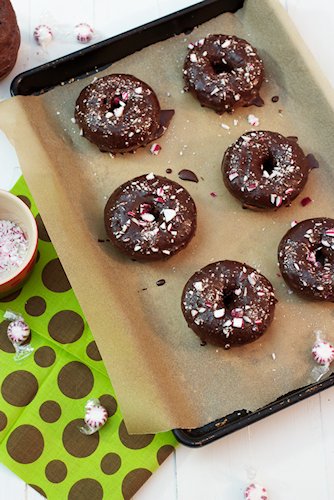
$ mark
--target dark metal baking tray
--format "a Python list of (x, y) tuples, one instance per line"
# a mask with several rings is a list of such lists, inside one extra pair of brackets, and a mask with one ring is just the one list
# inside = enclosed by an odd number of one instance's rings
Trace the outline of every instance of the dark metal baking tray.
[[(68, 82), (88, 76), (109, 66), (114, 62), (156, 42), (162, 41), (178, 34), (191, 32), (193, 28), (225, 12), (234, 12), (243, 6), (244, 0), (206, 0), (200, 3), (96, 44), (20, 74), (11, 82), (11, 95), (37, 95), (45, 92), (59, 85), (64, 85)], [(270, 404), (254, 412), (250, 412), (244, 409), (223, 417), (200, 428), (188, 430), (184, 429), (177, 429), (173, 431), (177, 439), (186, 446), (197, 447), (202, 446), (229, 434), (259, 420), (325, 389), (334, 385), (334, 373), (323, 382), (314, 384), (286, 394)]]

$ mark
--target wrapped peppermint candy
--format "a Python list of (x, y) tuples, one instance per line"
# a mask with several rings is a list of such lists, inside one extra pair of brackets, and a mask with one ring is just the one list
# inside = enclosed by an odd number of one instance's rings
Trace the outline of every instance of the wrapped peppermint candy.
[(316, 340), (312, 348), (312, 356), (317, 365), (312, 369), (311, 374), (312, 382), (318, 382), (325, 374), (329, 372), (330, 366), (334, 359), (334, 348), (332, 344), (325, 340), (321, 336), (321, 330), (315, 330)]
[(101, 405), (99, 399), (92, 399), (88, 400), (85, 406), (85, 417), (84, 415), (85, 426), (80, 427), (79, 429), (83, 434), (90, 435), (100, 430), (105, 424), (107, 422), (108, 416), (107, 410)]
[(52, 31), (50, 27), (44, 24), (40, 25), (39, 25), (34, 29), (33, 36), (37, 44), (41, 46), (45, 50), (50, 43), (51, 43), (53, 39), (53, 35)]
[(27, 323), (25, 322), (23, 317), (18, 313), (9, 310), (5, 312), (4, 317), (5, 319), (10, 320), (7, 330), (7, 334), (8, 338), (14, 346), (16, 352), (14, 358), (15, 361), (19, 361), (24, 359), (32, 353), (34, 349), (30, 344), (26, 343), (30, 335), (30, 329)]
[(260, 485), (255, 483), (250, 483), (252, 484), (249, 484), (244, 493), (244, 498), (247, 500), (268, 500), (268, 497), (266, 488)]

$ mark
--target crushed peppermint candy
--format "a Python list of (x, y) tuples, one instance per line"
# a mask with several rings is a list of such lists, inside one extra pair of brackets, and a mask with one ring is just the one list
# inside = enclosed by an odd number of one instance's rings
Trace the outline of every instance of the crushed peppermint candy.
[(7, 273), (9, 273), (20, 266), (23, 262), (27, 253), (28, 247), (28, 241), (26, 235), (19, 225), (9, 220), (0, 220), (0, 275)]
[(198, 62), (197, 57), (195, 53), (191, 53), (190, 56), (190, 61), (195, 63)]
[(83, 43), (81, 44), (89, 43), (92, 39), (94, 35), (94, 31), (91, 26), (87, 23), (79, 23), (79, 24), (75, 26), (75, 36), (78, 42)]
[(304, 207), (311, 203), (313, 200), (309, 197), (305, 197), (301, 200), (300, 204)]
[(154, 143), (150, 148), (150, 153), (153, 155), (158, 155), (160, 153), (161, 149), (162, 149), (160, 145), (156, 143)]
[(226, 130), (230, 130), (230, 126), (226, 125), (228, 124), (222, 123), (221, 122), (221, 127)]
[(247, 119), (248, 123), (252, 126), (259, 126), (260, 122), (259, 118), (252, 114), (249, 114), (247, 117)]

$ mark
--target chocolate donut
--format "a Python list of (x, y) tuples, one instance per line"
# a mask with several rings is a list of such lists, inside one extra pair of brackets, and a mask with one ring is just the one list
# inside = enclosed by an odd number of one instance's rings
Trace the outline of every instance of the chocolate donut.
[(161, 111), (159, 102), (155, 93), (149, 85), (131, 75), (123, 74), (112, 74), (96, 80), (82, 90), (76, 102), (75, 111), (75, 118), (82, 131), (82, 135), (98, 146), (102, 152), (118, 153), (131, 152), (159, 138), (166, 130), (174, 113), (173, 110)]
[(244, 208), (275, 210), (281, 206), (288, 205), (296, 198), (305, 186), (311, 166), (303, 151), (294, 139), (286, 138), (278, 133), (266, 131), (252, 131), (244, 134), (226, 150), (222, 164), (223, 177), (225, 185), (232, 195), (243, 203)]
[(334, 219), (326, 218), (314, 218), (300, 222), (290, 229), (281, 240), (278, 250), (278, 256), (280, 271), (285, 281), (292, 290), (303, 297), (314, 300), (334, 302)]
[(11, 3), (9, 0), (0, 0), (0, 27), (1, 25), (0, 34), (0, 79), (1, 79), (8, 75), (15, 65), (20, 44), (20, 33), (15, 13)]
[(194, 235), (196, 228), (196, 206), (188, 191), (174, 181), (151, 173), (133, 179), (121, 185), (110, 197), (106, 205), (104, 213), (105, 228), (112, 244), (122, 252), (136, 260), (159, 260), (168, 258), (185, 248)]
[(263, 63), (256, 51), (246, 40), (233, 36), (220, 34), (216, 35), (211, 34), (207, 37), (189, 45), (189, 51), (186, 57), (183, 70), (185, 85), (185, 90), (191, 91), (197, 98), (202, 105), (213, 109), (218, 113), (233, 112), (236, 107), (249, 106), (259, 100), (259, 91), (264, 78), (264, 70)]
[(183, 313), (188, 325), (203, 341), (229, 348), (233, 346), (253, 342), (263, 334), (273, 320), (275, 305), (276, 301), (271, 283), (262, 275), (252, 267), (235, 261), (225, 260), (210, 264), (193, 274), (184, 287), (181, 304)]

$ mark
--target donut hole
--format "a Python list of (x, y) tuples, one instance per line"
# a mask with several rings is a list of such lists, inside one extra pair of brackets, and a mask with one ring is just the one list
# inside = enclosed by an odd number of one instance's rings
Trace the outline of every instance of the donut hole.
[(102, 102), (106, 107), (108, 112), (112, 112), (116, 109), (121, 107), (121, 99), (118, 97), (116, 96), (111, 99), (105, 98), (104, 98)]
[(271, 154), (262, 161), (262, 170), (265, 171), (270, 175), (273, 171), (275, 167), (275, 164), (274, 159)]
[(236, 301), (236, 297), (234, 293), (234, 291), (227, 291), (223, 296), (223, 301), (224, 305), (227, 310), (233, 309)]
[(159, 220), (161, 216), (161, 212), (157, 206), (151, 203), (141, 203), (138, 207), (136, 211), (136, 213), (137, 217), (142, 219), (145, 220), (145, 214), (149, 214), (153, 216), (155, 221)]
[(224, 73), (230, 73), (233, 71), (233, 67), (228, 63), (224, 63), (221, 61), (212, 61), (211, 63), (214, 73), (218, 75)]
[(324, 251), (323, 248), (318, 248), (315, 252), (315, 258), (318, 265), (324, 266), (327, 261), (328, 260)]

